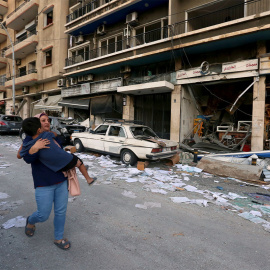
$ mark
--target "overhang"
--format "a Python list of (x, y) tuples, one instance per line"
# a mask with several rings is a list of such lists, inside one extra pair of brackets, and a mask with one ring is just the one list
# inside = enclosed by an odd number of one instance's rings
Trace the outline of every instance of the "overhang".
[(157, 82), (152, 82), (141, 84), (132, 85), (128, 86), (117, 87), (117, 92), (124, 94), (142, 95), (149, 94), (163, 93), (170, 92), (174, 90), (174, 85), (171, 83), (167, 81), (161, 81)]
[(58, 106), (58, 101), (59, 103), (61, 99), (61, 95), (56, 95), (54, 96), (50, 96), (47, 98), (41, 100), (37, 103), (34, 105), (34, 109), (48, 111), (62, 111), (62, 106)]
[(64, 106), (72, 108), (83, 109), (88, 110), (89, 108), (89, 99), (87, 98), (65, 98), (67, 99), (63, 99), (59, 102), (58, 103), (59, 106)]

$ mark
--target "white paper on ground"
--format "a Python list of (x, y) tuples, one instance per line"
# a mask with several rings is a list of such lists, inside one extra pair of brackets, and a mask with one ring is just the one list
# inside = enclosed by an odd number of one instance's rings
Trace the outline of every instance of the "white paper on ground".
[(2, 227), (5, 229), (8, 229), (14, 227), (25, 227), (26, 222), (26, 218), (25, 218), (21, 216), (16, 216), (18, 217), (9, 220), (3, 224), (2, 223)]
[(8, 195), (8, 194), (0, 192), (0, 199), (5, 199), (11, 196)]
[(124, 190), (121, 194), (126, 197), (132, 198), (136, 198), (138, 196), (134, 195), (136, 194), (131, 191), (128, 191)]

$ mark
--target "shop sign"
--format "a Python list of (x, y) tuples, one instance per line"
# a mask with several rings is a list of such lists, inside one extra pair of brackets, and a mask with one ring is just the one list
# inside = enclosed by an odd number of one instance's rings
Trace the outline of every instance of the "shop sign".
[(118, 79), (113, 79), (102, 81), (95, 82), (91, 83), (91, 93), (98, 93), (112, 91), (117, 91), (117, 87), (123, 86), (122, 85), (122, 78), (116, 78)]
[(239, 62), (229, 63), (223, 64), (222, 67), (222, 73), (228, 73), (244, 71), (254, 70), (258, 69), (258, 59), (255, 59), (251, 60), (247, 60)]
[(90, 83), (86, 83), (84, 84), (83, 84), (73, 87), (62, 89), (61, 94), (62, 97), (68, 97), (81, 95), (85, 95), (90, 94)]
[(181, 70), (176, 72), (176, 79), (179, 80), (189, 78), (197, 77), (202, 76), (201, 72), (201, 68), (194, 68), (196, 69), (186, 70)]

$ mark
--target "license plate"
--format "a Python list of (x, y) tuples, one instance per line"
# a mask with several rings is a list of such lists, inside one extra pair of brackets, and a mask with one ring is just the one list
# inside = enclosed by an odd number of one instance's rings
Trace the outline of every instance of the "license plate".
[(78, 130), (74, 130), (74, 132), (81, 132)]
[(10, 129), (13, 131), (19, 131), (19, 129)]
[(165, 147), (164, 149), (163, 147), (163, 152), (171, 151), (171, 148), (169, 147)]

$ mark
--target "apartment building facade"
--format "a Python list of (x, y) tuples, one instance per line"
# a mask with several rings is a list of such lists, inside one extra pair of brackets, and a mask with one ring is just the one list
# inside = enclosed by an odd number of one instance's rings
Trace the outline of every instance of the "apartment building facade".
[[(7, 115), (15, 112), (24, 118), (34, 115), (44, 110), (59, 114), (62, 114), (62, 107), (58, 106), (57, 102), (61, 97), (61, 88), (58, 87), (57, 80), (63, 76), (64, 70), (64, 60), (66, 56), (68, 42), (67, 37), (64, 33), (65, 28), (64, 25), (69, 5), (68, 1), (62, 0), (53, 1), (51, 0), (12, 0), (7, 1), (0, 1), (1, 22), (2, 26), (0, 32), (1, 37), (0, 42), (1, 58), (0, 63), (0, 80), (2, 95), (0, 98), (0, 105)], [(15, 97), (15, 109), (13, 102)], [(13, 72), (13, 61), (15, 67)], [(13, 83), (15, 84), (14, 90)]]
[[(193, 0), (85, 0), (53, 1), (4, 1), (8, 9), (3, 11), (7, 28), (13, 35), (14, 41), (32, 30), (31, 22), (37, 17), (37, 40), (34, 35), (27, 37), (31, 53), (24, 57), (25, 51), (15, 50), (21, 61), (16, 70), (23, 75), (26, 67), (26, 79), (22, 82), (23, 76), (16, 78), (16, 100), (20, 104), (25, 103), (20, 111), (21, 116), (33, 115), (32, 109), (50, 109), (50, 99), (57, 109), (65, 116), (82, 115), (91, 119), (91, 123), (98, 124), (103, 118), (118, 118), (141, 120), (155, 130), (160, 137), (167, 138), (180, 142), (193, 135), (194, 121), (201, 114), (210, 119), (208, 128), (217, 130), (217, 125), (234, 125), (236, 130), (241, 123), (252, 125), (251, 150), (263, 150), (268, 136), (269, 125), (268, 108), (270, 101), (268, 96), (270, 67), (269, 62), (270, 45), (269, 40), (270, 3), (266, 0)], [(6, 52), (6, 65), (0, 61), (0, 76), (6, 76), (5, 89), (6, 93), (5, 104), (7, 113), (12, 106), (10, 48)], [(25, 23), (20, 22), (16, 27), (16, 22), (23, 10), (27, 13), (28, 8), (18, 8), (21, 4), (25, 6), (30, 4), (35, 17)], [(52, 48), (51, 64), (46, 62), (46, 54)], [(1, 49), (10, 44), (7, 38), (1, 44)], [(50, 18), (53, 9), (53, 25), (46, 23)], [(37, 73), (28, 74), (31, 69), (37, 69)], [(12, 19), (13, 12), (18, 15)], [(61, 96), (59, 101), (55, 96)], [(23, 89), (30, 92), (23, 93)]]
[(212, 122), (217, 122), (221, 125), (228, 122), (236, 126), (242, 123), (252, 124), (252, 137), (251, 142), (253, 150), (262, 150), (268, 133), (268, 123), (265, 116), (266, 104), (269, 103), (267, 93), (269, 77), (269, 29), (270, 3), (266, 0), (196, 0), (192, 1), (184, 0), (103, 0), (97, 1), (84, 0), (70, 2), (69, 14), (65, 26), (65, 32), (70, 38), (68, 54), (65, 64), (65, 77), (72, 83), (61, 92), (67, 106), (72, 106), (73, 99), (82, 100), (89, 100), (91, 119), (96, 122), (100, 117), (115, 117), (139, 120), (152, 127), (161, 137), (181, 141), (191, 135), (195, 119), (200, 115), (207, 115)]

